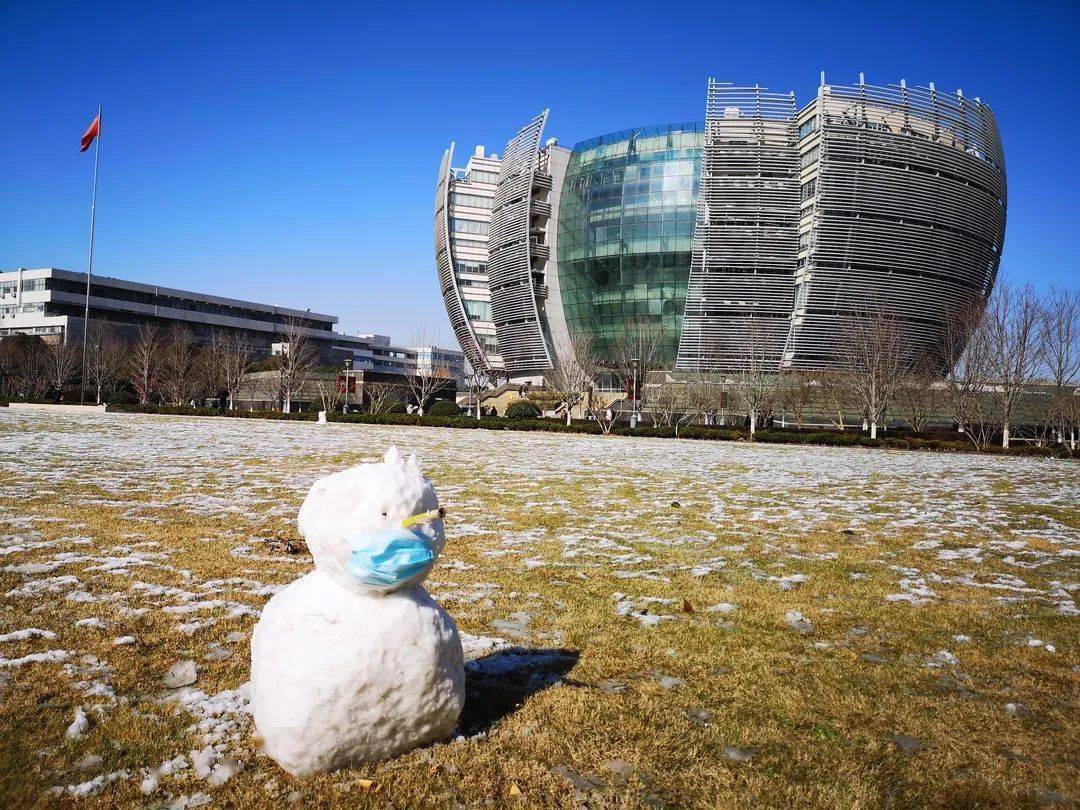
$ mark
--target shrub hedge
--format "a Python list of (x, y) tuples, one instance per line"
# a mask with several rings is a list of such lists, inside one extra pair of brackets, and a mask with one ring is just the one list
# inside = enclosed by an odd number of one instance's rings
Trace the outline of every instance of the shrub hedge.
[(162, 405), (110, 405), (106, 408), (110, 412), (117, 412), (193, 416), (220, 416), (236, 418), (271, 419), (293, 421), (317, 421), (317, 412), (285, 413), (268, 410), (220, 410), (209, 408), (193, 408), (186, 406)]
[(448, 400), (436, 400), (426, 411), (425, 415), (444, 417), (446, 416), (455, 417), (461, 415), (461, 409), (455, 403)]
[(509, 419), (537, 419), (541, 414), (541, 407), (534, 402), (526, 399), (522, 399), (511, 402), (506, 408), (505, 417)]
[[(408, 413), (344, 414), (328, 413), (328, 421), (342, 423), (542, 432), (600, 435), (603, 431), (594, 421), (575, 421), (567, 426), (564, 421), (551, 419), (484, 417), (479, 420), (466, 415), (444, 416), (429, 413), (422, 417)], [(873, 439), (857, 431), (789, 431), (774, 429), (764, 429), (756, 432), (754, 440), (764, 443), (879, 448), (944, 452), (973, 452), (974, 448), (969, 441), (909, 436), (890, 436)], [(182, 406), (146, 405), (109, 405), (109, 412), (165, 414), (191, 416), (216, 416), (303, 421), (316, 421), (317, 412), (284, 414), (273, 411), (194, 409)], [(694, 440), (749, 441), (748, 432), (729, 427), (691, 425), (679, 429), (678, 438)], [(1005, 449), (994, 446), (986, 448), (985, 453), (1025, 456), (1054, 457), (1070, 457), (1063, 449), (1036, 446), (1024, 444)], [(659, 438), (675, 438), (675, 429), (665, 426), (655, 427), (641, 426), (631, 430), (628, 426), (617, 426), (611, 430), (611, 435)]]

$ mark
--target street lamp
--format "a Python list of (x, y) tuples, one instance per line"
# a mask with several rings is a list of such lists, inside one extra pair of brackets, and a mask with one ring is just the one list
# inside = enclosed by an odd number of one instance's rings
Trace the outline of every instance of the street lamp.
[(637, 410), (638, 396), (638, 366), (640, 362), (640, 358), (635, 357), (630, 360), (632, 364), (633, 379), (631, 395), (632, 405), (630, 424), (631, 429), (636, 428), (638, 420)]

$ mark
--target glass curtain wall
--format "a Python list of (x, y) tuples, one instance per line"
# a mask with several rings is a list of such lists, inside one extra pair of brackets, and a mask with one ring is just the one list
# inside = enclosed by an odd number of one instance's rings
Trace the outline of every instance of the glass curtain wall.
[(664, 327), (664, 362), (673, 362), (676, 356), (690, 268), (696, 204), (699, 190), (704, 123), (662, 125), (618, 132), (578, 143), (573, 150), (563, 185), (558, 224), (558, 270), (565, 317), (570, 334), (591, 334), (601, 358), (612, 359), (614, 339), (635, 321), (648, 321)]

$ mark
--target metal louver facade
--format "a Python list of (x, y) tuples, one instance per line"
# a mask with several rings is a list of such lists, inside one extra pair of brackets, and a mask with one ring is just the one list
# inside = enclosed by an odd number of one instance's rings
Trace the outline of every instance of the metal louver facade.
[[(534, 188), (551, 188), (550, 176), (539, 170), (538, 151), (548, 113), (547, 109), (526, 125), (508, 142), (503, 157), (493, 204), (488, 245), (489, 254), (488, 267), (492, 315), (504, 364), (511, 375), (546, 371), (552, 369), (552, 358), (537, 298), (544, 294), (542, 267), (547, 258), (547, 245), (541, 240), (532, 238), (530, 231)], [(533, 271), (537, 263), (541, 266), (540, 274)]]
[(738, 369), (751, 349), (779, 366), (790, 323), (798, 234), (799, 193), (795, 95), (776, 94), (759, 87), (736, 87), (710, 79), (707, 92), (706, 121), (692, 259), (676, 368), (686, 370)]
[(456, 282), (454, 269), (455, 265), (450, 230), (449, 215), (451, 180), (451, 168), (455, 146), (453, 142), (445, 152), (440, 167), (435, 200), (434, 236), (437, 269), (442, 297), (455, 336), (469, 363), (476, 369), (488, 371), (489, 365), (485, 352), (478, 342), (466, 311), (461, 291)]
[(884, 307), (902, 320), (910, 359), (940, 359), (948, 320), (967, 308), (984, 305), (998, 273), (1006, 220), (1006, 180), (1000, 139), (994, 118), (987, 106), (959, 95), (906, 86), (875, 87), (861, 83), (853, 86), (822, 86), (817, 100), (800, 114), (802, 122), (815, 122), (805, 141), (817, 140), (819, 161), (809, 242), (800, 276), (785, 366), (822, 370), (834, 367), (845, 321), (872, 307)]

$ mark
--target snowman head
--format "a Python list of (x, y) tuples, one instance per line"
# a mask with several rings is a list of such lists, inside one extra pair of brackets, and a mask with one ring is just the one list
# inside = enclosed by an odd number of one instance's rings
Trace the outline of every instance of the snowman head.
[(298, 525), (313, 555), (316, 567), (350, 590), (385, 593), (419, 583), (431, 570), (445, 542), (443, 523), (435, 490), (422, 473), (414, 455), (404, 459), (396, 447), (391, 446), (381, 463), (362, 464), (322, 478), (314, 483), (299, 512)]

